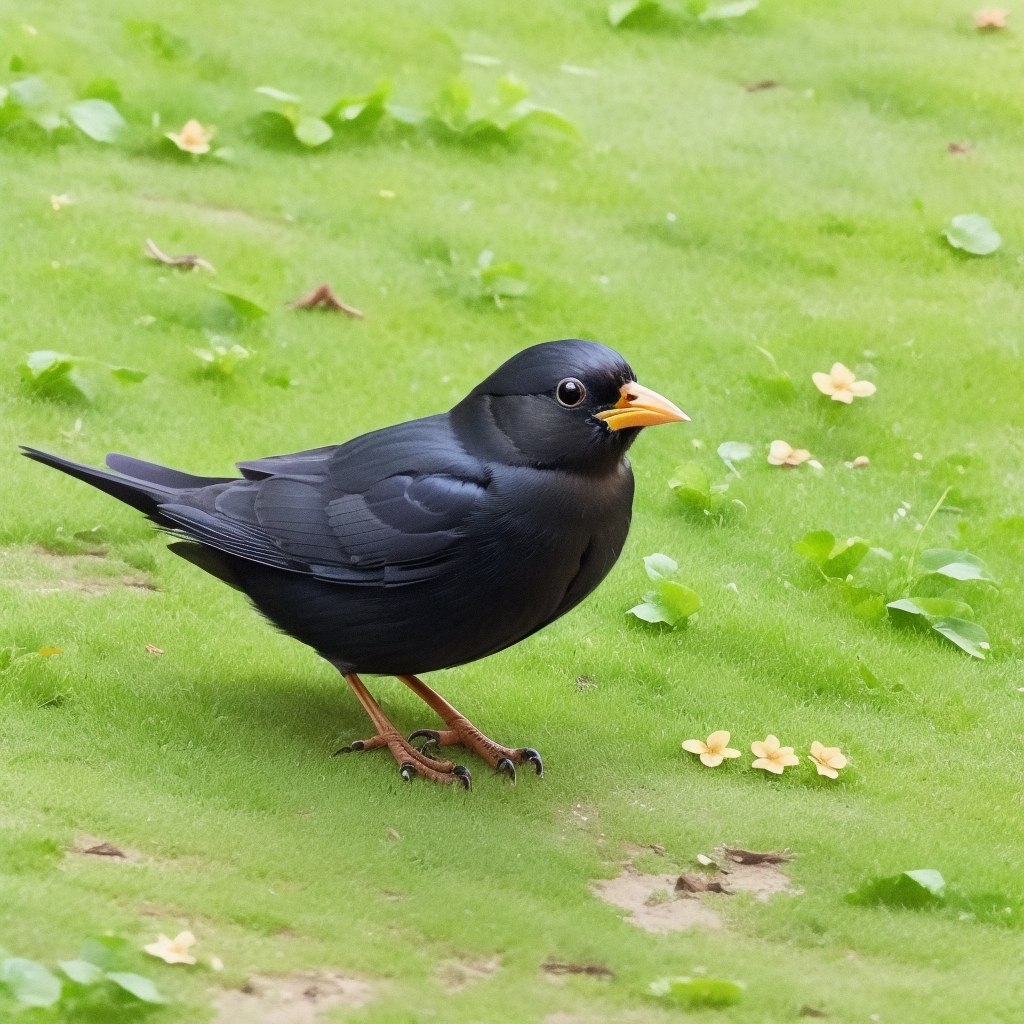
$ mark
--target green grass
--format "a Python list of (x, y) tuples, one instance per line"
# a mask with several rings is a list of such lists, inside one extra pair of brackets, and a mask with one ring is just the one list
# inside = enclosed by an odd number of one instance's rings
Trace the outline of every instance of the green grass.
[[(741, 1005), (695, 1018), (766, 1024), (794, 1020), (805, 1003), (840, 1021), (1017, 1021), (1023, 999), (1022, 932), (955, 914), (848, 907), (841, 897), (869, 876), (930, 866), (966, 892), (1022, 901), (1022, 612), (1024, 421), (1020, 399), (1022, 295), (1020, 36), (974, 32), (969, 3), (767, 1), (738, 23), (651, 33), (610, 30), (600, 2), (329, 4), (164, 4), (152, 15), (190, 42), (191, 55), (165, 62), (127, 38), (122, 20), (147, 16), (130, 3), (36, 3), (3, 13), (0, 62), (17, 53), (68, 101), (92, 78), (114, 76), (132, 129), (123, 145), (33, 149), (0, 140), (0, 457), (1, 645), (65, 650), (0, 674), (0, 944), (49, 964), (73, 956), (84, 936), (111, 930), (140, 944), (187, 926), (227, 965), (221, 981), (240, 985), (250, 973), (327, 966), (381, 982), (375, 1003), (328, 1019), (374, 1022), (451, 1021), (670, 1020), (644, 993), (653, 979), (698, 971), (747, 983)], [(631, 453), (638, 481), (633, 530), (619, 566), (586, 604), (514, 650), (428, 679), (492, 737), (542, 750), (547, 777), (522, 776), (515, 790), (473, 759), (474, 792), (403, 783), (385, 753), (329, 759), (336, 746), (368, 733), (363, 713), (331, 667), (263, 623), (237, 594), (172, 556), (136, 512), (14, 454), (22, 442), (98, 464), (113, 449), (198, 472), (225, 474), (236, 460), (342, 441), (372, 428), (446, 409), (503, 359), (527, 344), (564, 336), (594, 337), (623, 351), (644, 383), (673, 398), (694, 422), (646, 432)], [(582, 129), (580, 145), (531, 139), (515, 150), (475, 150), (389, 137), (312, 154), (265, 151), (244, 133), (264, 83), (298, 93), (315, 112), (389, 74), (401, 101), (423, 103), (460, 63), (432, 28), (445, 28), (463, 51), (494, 55)], [(982, 663), (937, 640), (854, 619), (791, 547), (808, 529), (827, 529), (909, 554), (920, 522), (950, 482), (957, 512), (937, 515), (925, 544), (968, 547), (990, 564), (1003, 588), (969, 591), (993, 641)], [(798, 853), (788, 871), (804, 895), (730, 904), (723, 932), (646, 935), (589, 894), (588, 880), (615, 875), (627, 842), (661, 844), (678, 865), (722, 842)], [(30, 399), (14, 368), (33, 349), (54, 349), (151, 371), (139, 387), (106, 382), (87, 409)], [(755, 445), (730, 491), (749, 511), (720, 525), (686, 517), (665, 485), (677, 463), (694, 457), (720, 481), (716, 445), (730, 439)], [(640, 556), (667, 552), (705, 604), (691, 627), (662, 633), (624, 616), (647, 588)], [(843, 747), (854, 764), (836, 785), (817, 780), (806, 763), (777, 780), (747, 769), (749, 743), (771, 731), (803, 753), (814, 738)], [(167, 131), (196, 116), (236, 153), (233, 164), (166, 158), (146, 140), (153, 110)], [(208, 1020), (210, 972), (138, 961), (174, 1001), (154, 1021)], [(526, 265), (532, 294), (501, 309), (473, 297), (470, 271), (483, 248)], [(843, 409), (815, 392), (809, 375), (836, 362), (874, 365), (877, 395)], [(64, 539), (100, 524), (106, 532), (107, 573), (71, 558), (63, 576), (107, 579), (92, 592), (60, 585), (60, 567), (28, 549), (79, 549)], [(954, 214), (988, 215), (1005, 244), (986, 260), (953, 253), (938, 233)], [(204, 326), (258, 352), (227, 384), (196, 378)], [(433, 977), (442, 960), (501, 955), (497, 973), (449, 997)], [(322, 279), (367, 314), (364, 322), (282, 308)], [(727, 727), (745, 758), (707, 772), (679, 744)], [(393, 679), (370, 684), (403, 730), (433, 723), (428, 712)], [(63, 856), (83, 832), (141, 851), (140, 867)], [(266, 320), (232, 333), (211, 281), (273, 310)], [(755, 346), (769, 348), (797, 386), (791, 403), (771, 401), (749, 378), (767, 369)], [(220, 273), (183, 275), (141, 257), (146, 236), (171, 253), (200, 252)], [(605, 963), (616, 975), (550, 984), (538, 967), (547, 958)], [(763, 456), (776, 437), (812, 451), (825, 471), (772, 469)], [(284, 363), (301, 384), (286, 391), (263, 384), (258, 369)], [(949, 142), (974, 142), (975, 156), (950, 157)], [(741, 86), (770, 77), (782, 87), (748, 94)], [(109, 585), (144, 574), (158, 590)], [(870, 690), (857, 671), (862, 660), (884, 684)], [(595, 68), (594, 78), (561, 73), (561, 63)], [(842, 467), (861, 453), (873, 460), (864, 472)]]

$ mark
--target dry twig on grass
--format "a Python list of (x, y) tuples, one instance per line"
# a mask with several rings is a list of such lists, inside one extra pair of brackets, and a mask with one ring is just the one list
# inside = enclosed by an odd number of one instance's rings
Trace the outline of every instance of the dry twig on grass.
[(147, 238), (145, 254), (151, 258), (167, 265), (182, 267), (193, 270), (200, 268), (216, 274), (215, 268), (207, 261), (196, 254), (189, 254), (178, 257), (171, 257), (161, 251), (152, 239)]
[(342, 312), (354, 318), (364, 319), (365, 315), (362, 311), (340, 300), (328, 283), (323, 283), (292, 302), (286, 303), (290, 308), (303, 309), (323, 309)]

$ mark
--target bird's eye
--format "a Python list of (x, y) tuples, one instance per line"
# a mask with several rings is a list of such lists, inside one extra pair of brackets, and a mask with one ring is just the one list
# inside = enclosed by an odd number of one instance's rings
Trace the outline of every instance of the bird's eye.
[(561, 405), (568, 408), (577, 407), (585, 400), (586, 390), (584, 386), (577, 378), (567, 378), (558, 383), (556, 390), (556, 397)]

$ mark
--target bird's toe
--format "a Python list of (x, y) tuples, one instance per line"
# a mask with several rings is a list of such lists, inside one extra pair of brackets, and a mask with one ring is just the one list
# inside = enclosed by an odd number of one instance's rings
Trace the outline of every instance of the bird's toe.
[(517, 751), (520, 763), (529, 763), (534, 765), (537, 775), (542, 777), (544, 772), (543, 763), (540, 754), (535, 749), (526, 747)]
[(507, 757), (502, 757), (494, 767), (500, 773), (505, 773), (509, 775), (512, 786), (516, 785), (516, 769), (512, 760)]

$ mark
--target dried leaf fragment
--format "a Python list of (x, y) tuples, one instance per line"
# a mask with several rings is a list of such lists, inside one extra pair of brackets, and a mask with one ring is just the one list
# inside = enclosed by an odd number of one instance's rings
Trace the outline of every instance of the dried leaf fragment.
[(1007, 20), (1010, 13), (1007, 9), (996, 8), (979, 10), (974, 16), (974, 21), (976, 28), (983, 30), (994, 30), (1005, 29), (1007, 26)]
[(712, 892), (724, 894), (731, 894), (730, 890), (726, 889), (720, 881), (712, 880), (700, 875), (683, 873), (679, 875), (675, 885), (675, 891), (680, 892), (698, 893), (707, 892)]
[(722, 850), (734, 862), (742, 864), (780, 864), (792, 861), (793, 855), (787, 851), (772, 851), (760, 852), (731, 847), (723, 845)]
[(972, 155), (975, 151), (975, 147), (968, 143), (960, 143), (952, 142), (948, 144), (947, 149), (950, 154), (964, 156)]
[(145, 651), (150, 654), (161, 655), (165, 653), (164, 649), (151, 644), (145, 644)]
[(766, 79), (745, 86), (745, 90), (750, 93), (778, 88), (781, 84), (778, 80), (770, 79)]
[(800, 1008), (799, 1015), (803, 1017), (824, 1018), (828, 1016), (824, 1011), (805, 1004)]
[(86, 849), (82, 850), (82, 854), (104, 857), (127, 859), (127, 855), (120, 849), (108, 842), (102, 842)]
[(48, 646), (39, 649), (37, 652), (39, 656), (46, 658), (56, 655), (64, 653), (63, 648)]
[(615, 973), (610, 969), (602, 965), (569, 963), (554, 961), (547, 961), (541, 965), (541, 969), (547, 973), (561, 975), (570, 974), (613, 977)]
[(347, 313), (350, 317), (362, 319), (366, 316), (362, 311), (340, 300), (329, 284), (323, 283), (295, 300), (286, 304), (291, 308), (302, 309), (312, 309), (319, 308)]
[(171, 257), (161, 251), (152, 239), (147, 238), (145, 255), (167, 265), (183, 267), (194, 270), (200, 268), (216, 274), (215, 268), (209, 262), (195, 254), (189, 254), (178, 257)]

